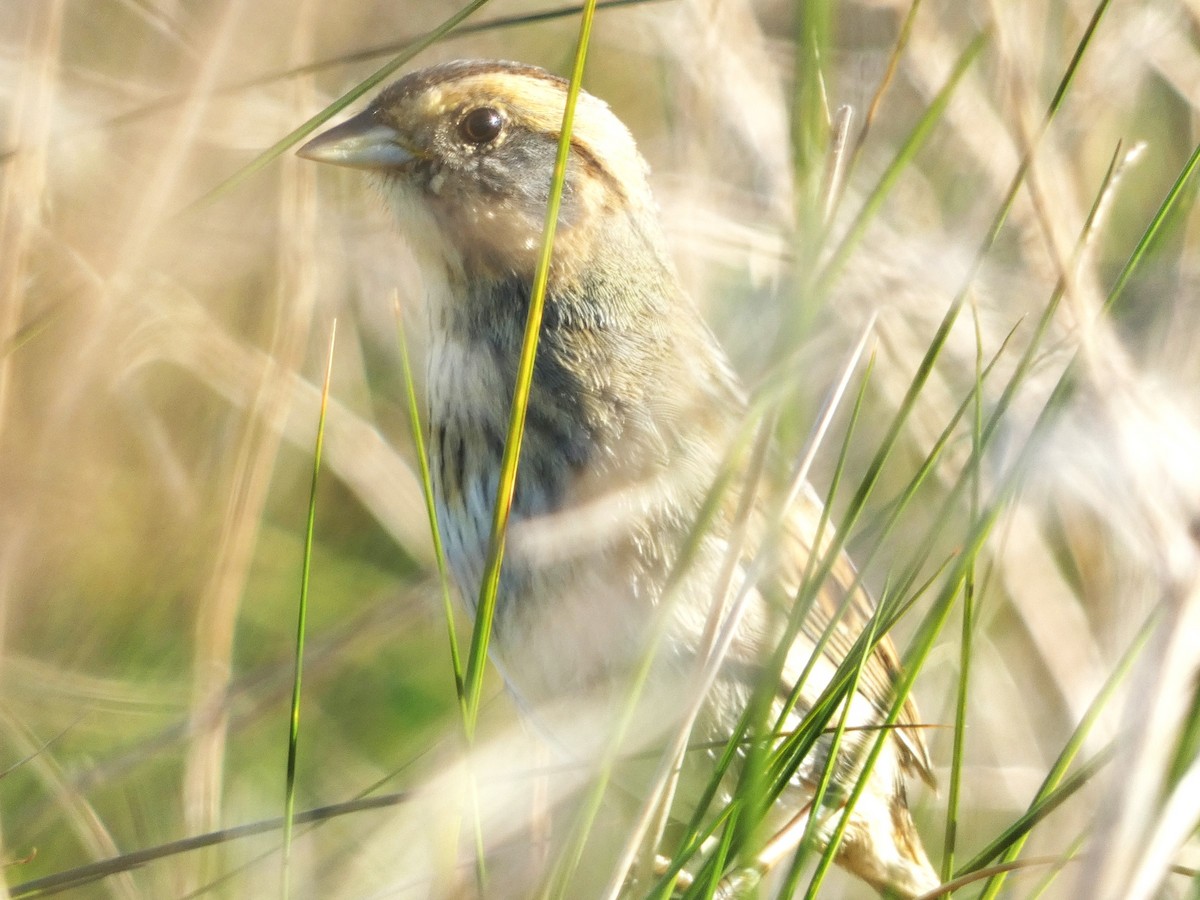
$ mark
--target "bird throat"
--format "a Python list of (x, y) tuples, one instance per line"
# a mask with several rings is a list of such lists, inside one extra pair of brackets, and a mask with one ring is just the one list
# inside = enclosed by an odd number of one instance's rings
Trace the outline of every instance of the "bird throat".
[[(453, 302), (432, 304), (427, 397), (429, 410), (431, 475), (447, 556), (468, 604), (482, 578), (529, 303), (531, 284), (516, 277), (457, 294)], [(598, 428), (588, 421), (596, 412), (587, 387), (567, 364), (578, 338), (562, 321), (556, 296), (549, 296), (545, 309), (525, 425), (512, 512), (512, 524), (560, 512), (567, 503), (573, 482), (601, 446), (597, 442)]]

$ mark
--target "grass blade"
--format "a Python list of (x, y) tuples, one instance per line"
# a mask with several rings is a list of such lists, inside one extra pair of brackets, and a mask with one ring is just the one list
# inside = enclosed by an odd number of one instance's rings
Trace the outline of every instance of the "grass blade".
[(440, 25), (413, 42), (360, 83), (286, 135), (186, 207), (180, 215), (185, 215), (215, 200), (239, 186), (326, 122), (374, 88), (426, 49), (441, 40), (490, 0), (472, 0)]
[(337, 322), (335, 318), (331, 328), (327, 363), (323, 385), (313, 457), (313, 469), (305, 534), (295, 653), (292, 699), (290, 711), (285, 790), (285, 807), (282, 864), (282, 896), (286, 899), (290, 894), (290, 862), (295, 806), (295, 784), (299, 731), (303, 662), (309, 593), (317, 492), (325, 429), (325, 421), (332, 374)]
[(1156, 240), (1169, 215), (1181, 198), (1200, 161), (1200, 145), (1197, 145), (1151, 220), (1138, 243), (1115, 280), (1105, 304), (1105, 312), (1110, 311), (1120, 299), (1132, 276)]
[[(1026, 816), (1034, 814), (1059, 785), (1080, 751), (1090, 731), (1120, 686), (1128, 676), (1158, 623), (1160, 614), (1158, 610), (1154, 610), (1134, 638), (1093, 701), (1043, 781), (1030, 804)], [(1016, 836), (1006, 844), (1001, 862), (1007, 862), (1015, 859), (1024, 843), (1024, 836)], [(1000, 873), (990, 881), (981, 895), (981, 900), (990, 900), (996, 896), (1003, 885), (1004, 875)], [(978, 854), (958, 875), (991, 861), (992, 857), (985, 857), (985, 851)]]
[(457, 697), (461, 710), (465, 713), (465, 692), (461, 656), (456, 635), (454, 611), (451, 596), (450, 579), (439, 527), (423, 427), (420, 418), (414, 380), (412, 374), (407, 338), (398, 297), (394, 297), (393, 304), (397, 323), (398, 339), (405, 390), (406, 403), (432, 539), (444, 613), (448, 634), (448, 641)]
[(502, 562), (533, 375), (554, 239), (565, 179), (575, 107), (579, 95), (596, 3), (586, 3), (582, 16), (574, 63), (569, 83), (540, 249), (533, 283), (498, 484), (496, 502), (465, 676), (468, 731), (473, 732), (479, 706), (483, 674), (495, 611)]

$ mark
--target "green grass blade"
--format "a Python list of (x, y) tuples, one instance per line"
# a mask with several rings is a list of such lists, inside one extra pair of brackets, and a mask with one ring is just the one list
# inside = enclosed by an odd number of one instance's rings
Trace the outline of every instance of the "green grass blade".
[[(797, 849), (788, 879), (789, 885), (798, 884), (802, 870), (804, 856), (815, 840), (827, 792), (832, 782), (837, 765), (841, 741), (845, 732), (852, 706), (852, 702), (845, 702), (831, 741), (830, 749), (817, 786), (810, 803), (810, 811), (803, 838)], [(875, 646), (875, 635), (879, 620), (878, 615), (873, 615), (866, 624), (861, 650), (855, 658), (845, 696), (850, 699), (857, 689), (862, 670)], [(821, 876), (814, 876), (805, 897), (815, 898), (822, 882)], [(836, 853), (836, 847), (831, 843), (822, 854), (831, 864)], [(827, 870), (828, 864), (818, 867), (818, 871)]]
[(796, 16), (797, 30), (795, 43), (796, 69), (792, 101), (792, 140), (797, 189), (797, 202), (801, 204), (799, 221), (820, 222), (818, 212), (821, 206), (819, 190), (830, 120), (828, 100), (824, 83), (823, 56), (831, 45), (832, 25), (832, 3), (828, 0), (805, 3)]
[[(548, 282), (552, 252), (566, 174), (575, 108), (580, 91), (596, 4), (593, 0), (583, 7), (573, 68), (569, 82), (548, 202), (541, 245), (534, 277), (521, 353), (518, 365), (487, 553), (465, 674), (465, 721), (468, 735), (473, 735), (479, 709), (483, 678), (495, 612), (508, 525), (515, 488), (518, 465)], [(569, 862), (565, 870), (573, 870)]]
[[(990, 862), (1005, 852), (1018, 841), (1022, 839), (1040, 822), (1087, 783), (1114, 757), (1112, 744), (1082, 765), (1073, 773), (1061, 781), (1056, 788), (1047, 792), (1038, 803), (1034, 804), (956, 873), (954, 881), (969, 878), (988, 867)], [(1014, 860), (995, 866), (996, 872), (1002, 874), (1018, 867), (1020, 863)]]
[(1182, 196), (1200, 161), (1200, 145), (1197, 145), (1189, 158), (1117, 277), (1106, 301), (1104, 309), (1107, 313), (1120, 299), (1130, 279), (1144, 258), (1147, 252), (1154, 244), (1164, 224)]
[(666, 900), (676, 894), (675, 882), (689, 860), (701, 851), (703, 843), (723, 827), (727, 829), (740, 813), (740, 805), (736, 800), (718, 811), (711, 822), (688, 836), (684, 844), (675, 855), (670, 864), (659, 880), (646, 895), (646, 900)]
[(1166, 787), (1170, 789), (1176, 786), (1200, 756), (1200, 682), (1194, 686), (1190, 709), (1184, 718), (1175, 753), (1166, 781)]
[(14, 333), (0, 341), (0, 360), (15, 352), (25, 345), (37, 338), (51, 326), (63, 313), (62, 305), (58, 305), (36, 316), (16, 329)]
[(403, 312), (396, 297), (393, 304), (397, 323), (398, 337), (408, 416), (416, 453), (421, 484), (429, 523), (448, 634), (448, 641), (456, 691), (461, 710), (465, 713), (465, 700), (464, 679), (460, 652), (456, 635), (454, 610), (451, 596), (450, 579), (439, 527), (423, 427), (420, 417), (403, 318)]
[[(973, 650), (976, 592), (976, 574), (973, 565), (968, 571), (963, 593), (962, 618), (959, 659), (959, 674), (956, 695), (954, 730), (951, 757), (943, 852), (940, 874), (944, 882), (952, 876), (957, 836), (961, 781), (967, 724), (967, 706)], [(982, 485), (980, 467), (983, 456), (982, 437), (983, 377), (982, 338), (977, 314), (974, 319), (976, 343), (976, 356), (972, 434), (973, 450), (969, 471), (972, 485), (971, 520), (977, 519), (980, 511)]]
[[(824, 731), (847, 687), (850, 666), (856, 653), (861, 652), (857, 646), (834, 677), (826, 691), (814, 706), (800, 728), (786, 738), (778, 750), (774, 768), (775, 780), (766, 795), (772, 798), (778, 796), (807, 752)], [(970, 405), (970, 398), (963, 403), (928, 457), (917, 478), (909, 486), (905, 496), (910, 499), (924, 474), (932, 470), (940, 449), (948, 441), (957, 421)], [(847, 523), (835, 536), (832, 546), (819, 569), (820, 574), (805, 573), (805, 584), (817, 585), (841, 550), (845, 535), (851, 526)], [(799, 611), (793, 630), (802, 621), (806, 600), (803, 594), (797, 598), (793, 608)], [(884, 634), (898, 619), (905, 609), (888, 615), (878, 634)], [(1008, 343), (1007, 338), (984, 371), (985, 376), (1001, 357)], [(893, 512), (891, 523), (895, 523), (904, 504), (902, 503)], [(853, 503), (851, 513), (846, 516), (847, 520), (853, 521)], [(905, 582), (911, 585), (915, 576), (910, 576)], [(912, 573), (919, 571), (919, 566), (913, 566)], [(775, 665), (781, 667), (783, 662), (776, 660)]]
[(1067, 849), (1059, 862), (1053, 865), (1040, 882), (1030, 892), (1027, 900), (1039, 900), (1051, 886), (1065, 867), (1066, 863), (1076, 858), (1085, 847), (1090, 836), (1091, 828), (1090, 826), (1081, 832)]
[[(1027, 815), (1033, 813), (1058, 786), (1081, 750), (1092, 728), (1129, 674), (1159, 622), (1160, 611), (1156, 609), (1149, 616), (1115, 666), (1050, 769), (1030, 804)], [(1004, 876), (999, 874), (991, 880), (981, 895), (981, 900), (992, 900), (1002, 887)], [(1013, 839), (1005, 848), (1001, 863), (1015, 859), (1024, 843), (1024, 836)], [(981, 851), (959, 875), (982, 863), (990, 862)]]
[[(786, 739), (779, 749), (772, 796), (781, 791), (804, 756), (819, 737), (846, 689), (845, 672), (839, 670), (822, 696), (814, 705), (802, 727)], [(891, 510), (880, 540), (886, 537), (899, 521), (902, 513), (924, 479), (933, 469), (942, 451), (952, 436), (958, 422), (972, 403), (971, 397), (959, 406), (917, 472)], [(948, 559), (925, 584), (914, 592), (906, 603), (896, 610), (890, 610), (886, 596), (880, 606), (880, 614), (886, 620), (878, 633), (885, 633), (916, 600), (924, 594), (948, 563)], [(923, 554), (910, 565), (908, 572), (901, 581), (899, 596), (910, 591), (928, 555)], [(1012, 335), (1011, 331), (981, 374), (984, 379), (1003, 355)], [(934, 525), (917, 546), (932, 547), (932, 530), (940, 526)], [(850, 589), (857, 589), (861, 573)]]
[[(8, 895), (13, 900), (48, 896), (82, 887), (123, 872), (129, 872), (170, 857), (284, 830), (285, 817), (277, 817), (193, 836), (125, 853), (115, 857), (96, 861), (7, 887)], [(403, 792), (371, 796), (302, 811), (293, 815), (294, 825), (315, 825), (341, 816), (357, 814), (367, 811), (397, 807), (416, 799), (412, 792)]]
[(712, 856), (712, 861), (708, 869), (708, 877), (701, 883), (697, 883), (694, 887), (701, 887), (698, 896), (707, 900), (715, 896), (720, 886), (721, 874), (730, 855), (737, 832), (742, 810), (742, 804), (736, 802), (729, 805), (731, 813), (723, 831), (718, 845)]
[(331, 328), (328, 357), (322, 392), (313, 457), (313, 468), (305, 534), (299, 603), (292, 699), (290, 713), (285, 788), (285, 806), (282, 861), (282, 897), (288, 898), (290, 890), (290, 860), (295, 808), (295, 787), (300, 715), (303, 662), (309, 593), (317, 492), (324, 438), (326, 416), (332, 372), (337, 323), (335, 318)]
[[(928, 376), (968, 295), (969, 287), (985, 255), (997, 238), (1031, 162), (1031, 155), (1037, 144), (1037, 139), (1022, 159), (990, 228), (984, 238), (962, 288), (949, 307), (884, 439), (861, 484), (859, 491), (851, 502), (847, 518), (852, 523), (857, 516), (899, 434), (900, 430)], [(1042, 127), (1043, 132), (1057, 111), (1080, 63), (1083, 54), (1108, 3), (1104, 0), (1098, 7), (1087, 30), (1063, 76), (1058, 90), (1047, 111)], [(975, 531), (971, 552), (960, 558), (957, 568), (961, 568), (963, 558), (973, 560), (1002, 505), (998, 496), (991, 512)], [(905, 678), (897, 690), (901, 697), (906, 696), (919, 661), (932, 648), (930, 643), (907, 656)], [(951, 605), (949, 595), (945, 595), (934, 610), (940, 609), (940, 616), (926, 621), (927, 640), (932, 643), (933, 635), (939, 632)], [(981, 445), (988, 444), (999, 422), (1002, 409), (997, 409), (981, 436)], [(853, 797), (838, 829), (843, 832), (853, 803)], [(1009, 401), (1015, 391), (1017, 378), (1010, 382), (1006, 397)], [(868, 770), (882, 745), (877, 742), (868, 761)], [(1065, 380), (1059, 386), (1047, 410), (1066, 388)], [(830, 684), (830, 688), (844, 689), (843, 677)], [(958, 582), (965, 580), (965, 570), (957, 575)], [(894, 623), (892, 619), (885, 623), (884, 632)], [(898, 716), (900, 706), (896, 704), (892, 712)], [(1039, 422), (1047, 418), (1045, 411)], [(844, 525), (843, 534), (850, 526)], [(913, 578), (917, 569), (912, 567)], [(824, 570), (817, 578), (824, 577)], [(931, 546), (927, 540), (923, 546)], [(892, 724), (894, 718), (884, 724)]]
[[(468, 739), (464, 674), (456, 632), (449, 573), (439, 527), (423, 427), (420, 418), (403, 317), (403, 313), (397, 296), (393, 304), (397, 322), (398, 339), (405, 390), (407, 410), (416, 453), (422, 490), (428, 515), (442, 602), (459, 711)], [(477, 784), (472, 772), (467, 788), (472, 811), (473, 833), (477, 883), (482, 887), (485, 882), (485, 852)]]
[(411, 43), (393, 58), (328, 106), (293, 130), (186, 207), (180, 215), (185, 215), (209, 203), (241, 185), (323, 124), (385, 80), (423, 51), (442, 39), (490, 0), (472, 0), (430, 32)]
[[(965, 472), (973, 472), (996, 434), (1027, 375), (1034, 366), (1066, 290), (1067, 277), (1064, 273), (1059, 279), (1035, 326), (1033, 334), (1018, 360), (1008, 381), (994, 405), (988, 418), (973, 440), (973, 459), (969, 460)], [(931, 472), (942, 451), (952, 436), (958, 422), (974, 402), (974, 392), (956, 410), (915, 476), (895, 503), (876, 542), (876, 547), (899, 523), (901, 510), (914, 498), (917, 487)], [(1076, 259), (1082, 250), (1117, 171), (1121, 151), (1118, 145), (1083, 228), (1076, 252)], [(970, 482), (961, 477), (951, 488), (933, 521), (939, 523), (945, 520)], [(1020, 326), (1019, 322), (1011, 330), (978, 379), (985, 382)], [(918, 554), (911, 563), (908, 576), (900, 582), (902, 594), (916, 579), (928, 556), (924, 552)], [(930, 547), (935, 532), (932, 527), (915, 546)], [(874, 554), (867, 554), (868, 563)]]
[[(875, 357), (873, 353), (868, 362), (849, 416), (815, 533), (814, 547), (820, 547), (824, 540), (835, 498), (845, 473), (854, 432), (860, 418), (875, 363)], [(833, 617), (793, 687), (790, 695), (779, 713), (773, 731), (778, 732), (783, 726), (785, 719), (794, 709), (809, 675), (822, 653), (826, 644), (840, 621), (840, 614)], [(802, 600), (794, 605), (793, 620), (799, 625), (806, 618), (820, 584), (812, 582), (819, 554), (813, 551), (809, 556), (802, 582), (804, 595)], [(788, 652), (798, 630), (789, 628), (786, 646), (780, 646), (781, 659)]]
[(569, 83), (540, 249), (533, 283), (500, 474), (483, 580), (481, 585), (465, 678), (468, 730), (473, 731), (478, 712), (484, 670), (499, 586), (500, 575), (520, 453), (548, 280), (552, 250), (565, 179), (575, 107), (579, 95), (595, 9), (595, 0), (586, 4), (582, 15), (574, 63)]

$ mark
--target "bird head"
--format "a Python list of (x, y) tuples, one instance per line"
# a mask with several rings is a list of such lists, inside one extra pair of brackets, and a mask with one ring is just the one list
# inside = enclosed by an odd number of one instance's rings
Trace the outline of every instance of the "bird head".
[[(461, 279), (531, 277), (540, 246), (567, 92), (567, 82), (536, 67), (511, 62), (459, 61), (414, 72), (389, 86), (361, 113), (311, 140), (297, 152), (308, 159), (371, 171), (410, 238), (428, 245)], [(556, 258), (565, 266), (587, 266), (613, 224), (632, 225), (657, 248), (657, 218), (647, 182), (646, 167), (628, 130), (601, 100), (581, 92), (577, 103), (556, 241)]]

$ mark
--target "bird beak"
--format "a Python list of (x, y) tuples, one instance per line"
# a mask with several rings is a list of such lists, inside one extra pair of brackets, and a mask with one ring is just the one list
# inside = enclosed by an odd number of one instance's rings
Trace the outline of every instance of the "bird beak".
[(361, 169), (388, 169), (402, 166), (417, 158), (418, 154), (402, 145), (400, 133), (393, 127), (375, 120), (374, 110), (368, 110), (313, 138), (297, 150), (297, 155), (314, 161)]

